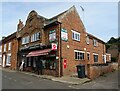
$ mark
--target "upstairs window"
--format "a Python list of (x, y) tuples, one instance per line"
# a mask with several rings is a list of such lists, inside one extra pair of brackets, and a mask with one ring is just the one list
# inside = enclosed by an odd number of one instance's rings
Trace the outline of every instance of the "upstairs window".
[(22, 38), (22, 44), (25, 44), (29, 43), (29, 36)]
[(78, 60), (84, 60), (84, 56), (85, 52), (83, 51), (74, 50), (75, 54), (75, 59)]
[(86, 39), (86, 43), (89, 44), (89, 40), (90, 42), (89, 37), (90, 36), (87, 36)]
[(96, 46), (98, 46), (98, 41), (94, 39), (93, 41), (93, 45)]
[(8, 50), (11, 50), (11, 42), (9, 42), (8, 45)]
[(39, 40), (40, 40), (40, 33), (38, 32), (34, 34), (31, 36), (31, 42), (33, 42)]
[(4, 53), (6, 50), (6, 44), (4, 44)]
[(72, 39), (78, 41), (80, 41), (80, 33), (73, 30), (71, 30), (72, 32)]

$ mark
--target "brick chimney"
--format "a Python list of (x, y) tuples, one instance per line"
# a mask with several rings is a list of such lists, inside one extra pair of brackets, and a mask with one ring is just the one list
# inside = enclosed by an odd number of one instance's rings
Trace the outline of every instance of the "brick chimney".
[(21, 20), (20, 18), (19, 21), (19, 22), (17, 26), (17, 31), (21, 30), (22, 29), (24, 25), (22, 21)]
[(19, 22), (17, 26), (17, 35), (16, 33), (17, 38), (20, 38), (21, 36), (21, 31), (20, 31), (24, 26), (23, 21), (22, 23), (21, 19), (19, 19)]

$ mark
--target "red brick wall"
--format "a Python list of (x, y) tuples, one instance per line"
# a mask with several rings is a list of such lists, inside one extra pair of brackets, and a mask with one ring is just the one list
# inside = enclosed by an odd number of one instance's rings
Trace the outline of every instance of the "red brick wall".
[(103, 75), (105, 73), (112, 72), (113, 70), (117, 70), (118, 68), (118, 63), (109, 63), (108, 66), (96, 66), (88, 65), (87, 70), (88, 73), (87, 77), (91, 79), (94, 79), (100, 76), (101, 75)]

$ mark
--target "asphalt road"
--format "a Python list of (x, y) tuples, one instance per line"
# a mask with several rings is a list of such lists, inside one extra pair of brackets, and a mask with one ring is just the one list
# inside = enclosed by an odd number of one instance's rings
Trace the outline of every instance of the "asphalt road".
[(67, 84), (56, 82), (49, 80), (40, 78), (25, 74), (18, 72), (9, 72), (3, 71), (2, 74), (2, 89), (71, 89)]
[(118, 89), (118, 71), (113, 72), (111, 73), (105, 74), (105, 75), (100, 77), (93, 81), (80, 85), (73, 85), (57, 82), (55, 82), (51, 80), (35, 77), (30, 75), (24, 74), (20, 72), (10, 71), (11, 72), (7, 71), (2, 71), (2, 89)]

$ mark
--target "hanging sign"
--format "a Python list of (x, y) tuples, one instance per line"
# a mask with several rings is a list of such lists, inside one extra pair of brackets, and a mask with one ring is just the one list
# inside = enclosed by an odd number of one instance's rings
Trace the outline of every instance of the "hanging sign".
[(55, 30), (51, 30), (49, 33), (49, 41), (52, 42), (56, 40), (56, 31)]
[(57, 50), (57, 44), (56, 43), (52, 43), (52, 50)]
[(62, 28), (61, 31), (61, 39), (64, 41), (68, 41), (68, 34), (66, 29)]
[(63, 62), (64, 69), (66, 69), (67, 65), (67, 60), (65, 58)]

